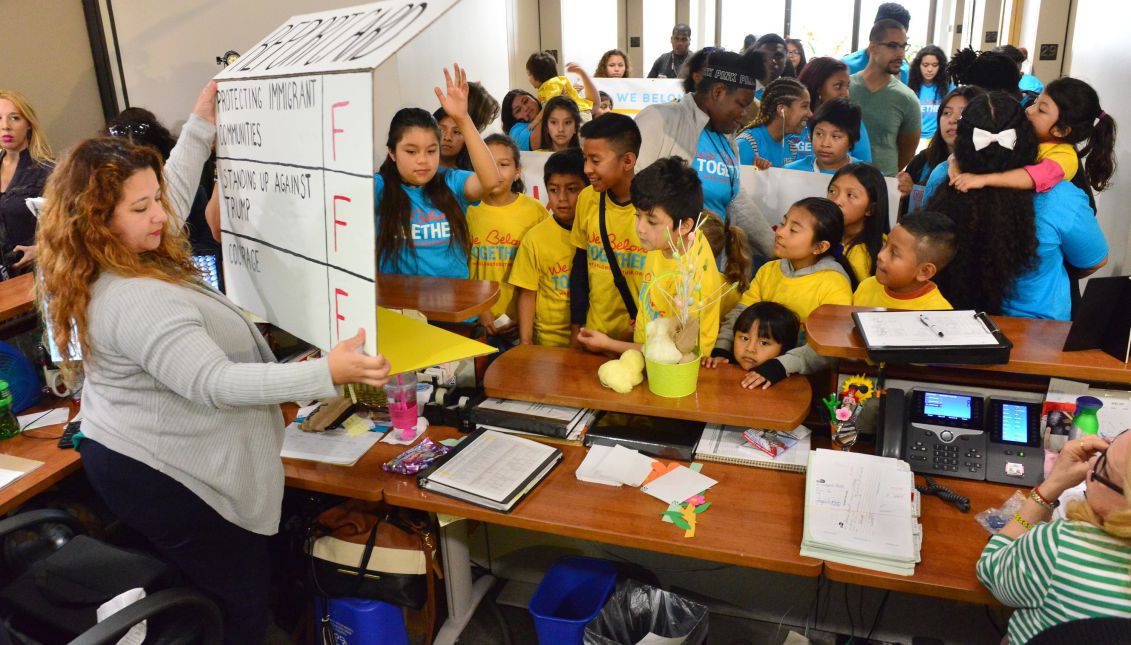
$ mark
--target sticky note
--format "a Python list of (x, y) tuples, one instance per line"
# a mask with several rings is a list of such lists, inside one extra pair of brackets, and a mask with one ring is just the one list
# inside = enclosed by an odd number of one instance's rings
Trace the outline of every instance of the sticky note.
[(344, 421), (342, 425), (348, 435), (355, 437), (363, 435), (368, 432), (371, 428), (370, 422), (355, 415), (352, 415)]

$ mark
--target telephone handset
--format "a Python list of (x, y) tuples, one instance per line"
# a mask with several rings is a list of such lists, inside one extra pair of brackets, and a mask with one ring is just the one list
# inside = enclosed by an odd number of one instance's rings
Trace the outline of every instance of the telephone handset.
[(1026, 485), (1039, 484), (1043, 474), (1043, 451), (1040, 446), (1039, 403), (990, 398), (988, 402), (982, 396), (954, 391), (915, 388), (906, 393), (891, 387), (884, 398), (884, 424), (876, 447), (881, 455), (906, 460), (917, 473)]

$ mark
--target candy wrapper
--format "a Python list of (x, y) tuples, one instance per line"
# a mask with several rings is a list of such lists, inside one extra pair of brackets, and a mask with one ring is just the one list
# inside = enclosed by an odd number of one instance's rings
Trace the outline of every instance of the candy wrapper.
[(746, 441), (769, 456), (775, 458), (794, 446), (798, 442), (797, 438), (788, 433), (764, 430), (751, 430), (744, 431), (743, 436)]
[(418, 444), (385, 463), (382, 467), (386, 472), (408, 475), (413, 475), (428, 467), (433, 461), (449, 452), (451, 448), (441, 444), (434, 443), (431, 439), (426, 437)]

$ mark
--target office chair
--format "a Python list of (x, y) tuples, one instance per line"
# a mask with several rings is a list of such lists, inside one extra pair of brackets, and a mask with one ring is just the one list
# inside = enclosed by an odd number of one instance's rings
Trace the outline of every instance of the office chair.
[[(23, 513), (0, 521), (0, 540), (17, 531), (33, 530), (45, 524), (62, 524), (76, 535), (56, 550), (32, 562), (8, 563), (15, 566), (0, 593), (6, 628), (13, 632), (17, 643), (24, 636), (43, 642), (68, 642), (74, 645), (98, 645), (115, 643), (135, 624), (147, 620), (146, 645), (216, 644), (222, 641), (222, 625), (220, 611), (213, 602), (194, 590), (172, 586), (178, 577), (171, 566), (147, 554), (129, 551), (103, 543), (86, 535), (83, 525), (70, 514), (52, 508)], [(120, 610), (101, 622), (97, 622), (96, 611), (99, 605), (125, 591), (138, 587), (146, 588), (146, 597)], [(33, 553), (38, 549), (24, 549), (22, 553)]]
[(1091, 645), (1124, 645), (1131, 641), (1131, 619), (1123, 618), (1109, 618), (1105, 617), (1076, 620), (1055, 625), (1041, 632), (1029, 641), (1029, 645), (1058, 645), (1072, 643), (1087, 643)]

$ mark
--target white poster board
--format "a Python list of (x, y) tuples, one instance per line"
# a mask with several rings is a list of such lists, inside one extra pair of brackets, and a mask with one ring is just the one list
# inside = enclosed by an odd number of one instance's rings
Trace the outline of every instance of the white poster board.
[(646, 106), (677, 101), (684, 95), (682, 79), (655, 78), (594, 78), (593, 81), (598, 90), (607, 93), (613, 101), (613, 111), (635, 117)]
[[(740, 171), (740, 189), (757, 203), (771, 225), (777, 225), (793, 203), (805, 197), (826, 197), (829, 183), (833, 176), (816, 172), (775, 168), (760, 171), (751, 166), (743, 165)], [(885, 178), (888, 193), (889, 219), (890, 226), (895, 226), (900, 196), (897, 181), (893, 178)]]
[(544, 164), (553, 153), (545, 152), (529, 152), (525, 151), (520, 153), (520, 161), (524, 185), (526, 194), (536, 199), (548, 208), (549, 199), (544, 184)]
[[(775, 226), (794, 202), (806, 197), (825, 197), (832, 175), (804, 171), (773, 168), (763, 171), (756, 170), (753, 166), (742, 166), (740, 173), (740, 189), (757, 203), (771, 225)], [(535, 198), (548, 207), (548, 197), (545, 191), (543, 173), (544, 166), (551, 153), (541, 152), (522, 152), (520, 157), (526, 194)], [(888, 191), (890, 227), (895, 225), (898, 211), (899, 197), (897, 181), (893, 178), (885, 178)]]
[(224, 270), (227, 294), (236, 304), (325, 351), (364, 328), (367, 354), (377, 354), (377, 314), (374, 183), (375, 69), (455, 5), (458, 0), (435, 0), (427, 3), (389, 0), (365, 5), (292, 17), (215, 77), (219, 83), (217, 106), (217, 149)]

